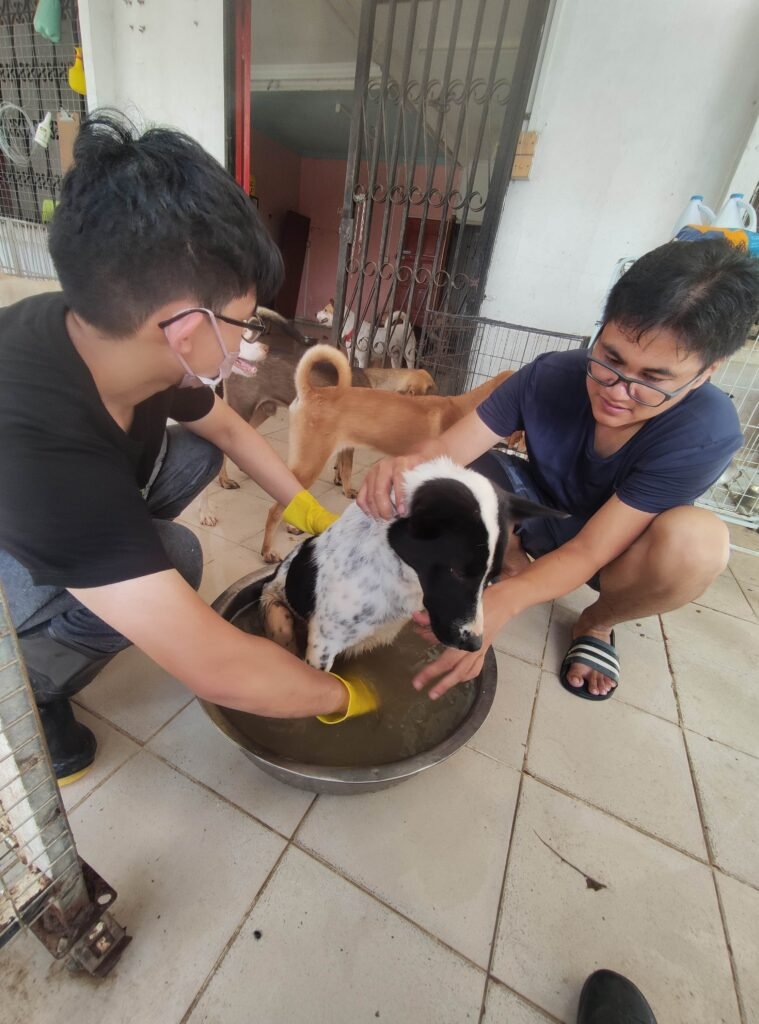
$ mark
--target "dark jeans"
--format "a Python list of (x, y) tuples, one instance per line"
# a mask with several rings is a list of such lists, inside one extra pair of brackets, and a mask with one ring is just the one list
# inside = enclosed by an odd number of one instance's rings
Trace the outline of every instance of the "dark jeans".
[[(470, 464), (470, 468), (482, 474), (502, 489), (534, 502), (553, 507), (552, 503), (541, 490), (533, 475), (528, 461), (508, 453), (495, 449), (486, 453)], [(515, 532), (520, 539), (523, 548), (532, 558), (538, 558), (556, 549), (578, 534), (587, 521), (579, 516), (572, 516), (566, 519), (531, 518), (516, 527)], [(600, 591), (599, 574), (587, 582), (596, 591)]]
[[(215, 446), (177, 425), (168, 428), (166, 449), (160, 468), (147, 489), (146, 500), (155, 527), (170, 561), (194, 590), (199, 587), (202, 576), (202, 551), (195, 534), (182, 524), (172, 522), (212, 480), (220, 471), (222, 454)], [(44, 628), (49, 636), (71, 648), (92, 657), (114, 654), (130, 645), (129, 641), (82, 605), (67, 591), (56, 587), (35, 585), (28, 571), (7, 552), (0, 550), (0, 579), (6, 592), (14, 625), (20, 637)]]

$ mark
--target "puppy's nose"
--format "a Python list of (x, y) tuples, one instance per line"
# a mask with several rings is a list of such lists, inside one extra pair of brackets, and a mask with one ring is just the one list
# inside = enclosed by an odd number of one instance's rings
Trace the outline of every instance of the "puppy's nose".
[(462, 631), (458, 645), (459, 649), (466, 651), (476, 651), (480, 649), (482, 645), (482, 634), (476, 634), (469, 631)]

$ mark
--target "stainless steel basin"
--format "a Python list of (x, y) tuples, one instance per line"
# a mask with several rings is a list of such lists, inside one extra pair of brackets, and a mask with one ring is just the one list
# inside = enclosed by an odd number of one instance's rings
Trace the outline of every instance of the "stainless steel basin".
[[(297, 762), (257, 745), (239, 731), (227, 715), (225, 708), (205, 701), (200, 702), (206, 714), (222, 733), (234, 742), (261, 770), (283, 782), (298, 788), (314, 792), (347, 794), (375, 791), (390, 787), (444, 761), (470, 740), (485, 720), (491, 708), (495, 694), (497, 678), (496, 660), (491, 649), (487, 654), (482, 672), (475, 682), (476, 692), (474, 701), (467, 715), (444, 741), (425, 751), (408, 758), (380, 766), (350, 767), (328, 767)], [(244, 577), (228, 588), (212, 605), (225, 619), (231, 619), (240, 611), (258, 600), (263, 584), (271, 575), (271, 570), (264, 569)]]

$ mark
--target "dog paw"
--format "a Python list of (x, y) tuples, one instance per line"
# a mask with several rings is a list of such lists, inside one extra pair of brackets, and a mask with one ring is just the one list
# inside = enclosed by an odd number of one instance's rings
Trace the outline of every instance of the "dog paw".
[(234, 480), (230, 478), (226, 478), (224, 479), (220, 478), (219, 481), (221, 488), (226, 489), (240, 489), (240, 484)]
[(344, 490), (344, 496), (350, 500), (354, 500), (357, 498), (358, 492), (356, 489), (350, 488), (348, 491)]
[(262, 551), (261, 554), (263, 561), (267, 564), (279, 564), (282, 560), (281, 556), (277, 552), (273, 551)]
[(199, 517), (200, 523), (201, 525), (209, 527), (213, 527), (217, 525), (218, 519), (216, 516), (209, 512), (210, 513), (201, 513)]
[(299, 536), (303, 535), (303, 531), (296, 527), (288, 524), (286, 527), (287, 532), (292, 535)]

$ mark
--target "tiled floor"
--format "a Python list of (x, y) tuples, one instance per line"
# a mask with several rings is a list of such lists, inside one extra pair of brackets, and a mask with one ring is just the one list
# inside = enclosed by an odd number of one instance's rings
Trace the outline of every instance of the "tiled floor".
[[(210, 725), (190, 693), (133, 649), (120, 655), (81, 696), (79, 715), (95, 730), (101, 747), (95, 769), (63, 793), (80, 852), (120, 893), (113, 912), (134, 938), (113, 974), (100, 984), (71, 975), (25, 935), (0, 952), (0, 1018), (4, 1024), (48, 1024), (70, 1018), (81, 1024), (354, 1024), (379, 1020), (395, 1024), (572, 1024), (583, 977), (601, 965), (623, 972), (643, 987), (662, 1024), (750, 1024), (759, 1020), (759, 559), (736, 551), (729, 569), (697, 604), (659, 618), (630, 623), (616, 631), (624, 673), (619, 695), (602, 705), (579, 701), (560, 689), (555, 674), (573, 616), (589, 598), (587, 590), (530, 611), (507, 627), (496, 642), (500, 689), (489, 719), (467, 747), (448, 762), (394, 789), (362, 797), (310, 796), (265, 777)], [(237, 492), (214, 491), (210, 499), (222, 518), (214, 530), (196, 526), (207, 559), (202, 594), (210, 600), (238, 577), (261, 566), (258, 552), (268, 503), (249, 480)], [(342, 503), (326, 472), (313, 491), (334, 509)], [(759, 536), (734, 528), (737, 545), (759, 548)], [(267, 424), (277, 446), (285, 444), (281, 420)], [(280, 551), (295, 542), (282, 532)], [(186, 521), (198, 524), (196, 507)]]

